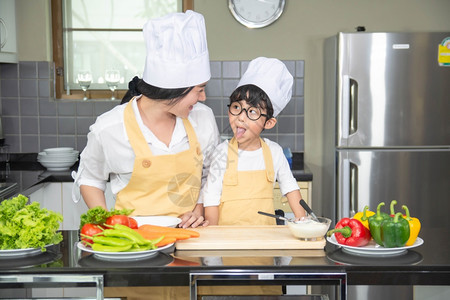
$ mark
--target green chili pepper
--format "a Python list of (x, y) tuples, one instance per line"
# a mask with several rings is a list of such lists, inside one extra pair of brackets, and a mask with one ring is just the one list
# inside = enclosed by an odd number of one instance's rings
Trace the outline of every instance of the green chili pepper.
[(159, 242), (165, 237), (163, 236), (156, 239), (151, 240), (147, 240), (148, 244), (146, 245), (140, 245), (136, 244), (128, 251), (140, 251), (153, 250), (159, 248), (155, 245)]
[(94, 251), (109, 252), (122, 252), (130, 250), (132, 246), (132, 244), (131, 244), (124, 246), (111, 246), (100, 244), (95, 243), (91, 245), (91, 247)]
[[(115, 237), (104, 237), (103, 232), (100, 234), (98, 234), (91, 236), (86, 235), (81, 233), (80, 236), (89, 239), (94, 243), (105, 244), (103, 245), (114, 246), (124, 246), (129, 244), (133, 245), (134, 243), (133, 241), (128, 239)], [(91, 243), (86, 243), (90, 245), (93, 243)]]
[(136, 244), (129, 250), (127, 251), (134, 252), (145, 251), (149, 250), (153, 250), (157, 248), (156, 245), (152, 244), (149, 244), (145, 246), (140, 246)]
[(139, 245), (146, 245), (149, 243), (148, 241), (138, 237), (134, 234), (128, 231), (117, 229), (106, 229), (101, 233), (106, 237), (112, 237), (123, 238), (128, 239), (135, 243)]
[(152, 240), (148, 240), (151, 244), (155, 245), (159, 243), (160, 241), (164, 239), (164, 236), (162, 236), (160, 237)]
[(135, 238), (141, 241), (140, 245), (147, 244), (150, 242), (147, 240), (141, 235), (140, 234), (129, 227), (121, 224), (116, 224), (115, 223), (114, 228), (119, 230), (123, 230), (129, 233), (134, 236), (135, 236)]
[(93, 243), (97, 243), (109, 246), (114, 246), (119, 247), (123, 246), (132, 245), (135, 243), (131, 240), (122, 238), (112, 237), (98, 236), (96, 236), (92, 238)]
[(391, 218), (383, 223), (381, 227), (381, 237), (383, 242), (383, 246), (387, 248), (401, 247), (405, 245), (409, 238), (410, 234), (410, 230), (408, 221), (402, 217), (402, 212), (396, 213), (394, 218)]
[(375, 215), (369, 217), (369, 227), (372, 237), (376, 243), (382, 246), (383, 246), (383, 242), (381, 236), (381, 226), (384, 221), (390, 218), (391, 217), (387, 214), (380, 211), (381, 207), (385, 205), (385, 204), (386, 203), (382, 202), (377, 206), (377, 211)]

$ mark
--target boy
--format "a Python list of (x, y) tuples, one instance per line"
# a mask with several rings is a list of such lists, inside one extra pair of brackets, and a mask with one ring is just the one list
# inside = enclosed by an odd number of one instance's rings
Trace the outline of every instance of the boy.
[(212, 225), (276, 225), (275, 219), (258, 214), (257, 211), (274, 212), (273, 199), (273, 189), (275, 182), (279, 182), (281, 192), (285, 195), (294, 214), (297, 219), (305, 216), (305, 212), (298, 202), (302, 199), (297, 182), (293, 176), (286, 158), (280, 145), (267, 139), (261, 139), (260, 135), (263, 130), (273, 128), (277, 122), (276, 117), (291, 99), (292, 93), (293, 77), (282, 62), (274, 58), (259, 57), (250, 62), (247, 70), (242, 77), (237, 87), (230, 97), (229, 112), (229, 122), (234, 134), (233, 138), (218, 145), (214, 153), (207, 182), (202, 192), (203, 203), (205, 208), (205, 219)]

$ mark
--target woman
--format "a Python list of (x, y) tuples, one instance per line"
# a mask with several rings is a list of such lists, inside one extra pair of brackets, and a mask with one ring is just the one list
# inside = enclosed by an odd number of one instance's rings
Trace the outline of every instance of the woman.
[(209, 164), (209, 152), (219, 143), (219, 134), (213, 113), (209, 107), (197, 102), (206, 100), (205, 87), (210, 77), (209, 55), (207, 47), (205, 23), (202, 15), (191, 11), (184, 13), (176, 13), (148, 21), (143, 30), (147, 48), (147, 56), (142, 80), (133, 80), (131, 93), (137, 95), (127, 103), (118, 106), (100, 116), (90, 128), (87, 145), (81, 154), (80, 164), (75, 183), (80, 187), (81, 195), (89, 208), (100, 206), (107, 208), (104, 193), (107, 180), (111, 181), (111, 189), (116, 198), (115, 209), (134, 209), (133, 215), (164, 215), (181, 217), (180, 227), (196, 227), (204, 223), (202, 203), (197, 203), (200, 188), (207, 175)]

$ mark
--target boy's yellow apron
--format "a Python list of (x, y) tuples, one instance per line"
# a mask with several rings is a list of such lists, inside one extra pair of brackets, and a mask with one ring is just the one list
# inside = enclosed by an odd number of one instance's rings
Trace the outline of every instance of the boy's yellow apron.
[(219, 225), (276, 225), (275, 219), (264, 216), (257, 213), (258, 211), (262, 211), (274, 213), (273, 196), (274, 170), (272, 158), (270, 150), (266, 143), (261, 138), (261, 144), (266, 170), (238, 171), (238, 145), (236, 139), (232, 138), (228, 147), (228, 158), (227, 169), (224, 174), (222, 195), (219, 210)]
[[(227, 169), (224, 175), (223, 186), (221, 201), (219, 208), (219, 225), (276, 225), (275, 219), (258, 214), (257, 211), (262, 211), (274, 213), (273, 196), (274, 171), (271, 152), (267, 144), (261, 139), (262, 149), (266, 170), (238, 171), (238, 144), (234, 137), (229, 143)], [(262, 285), (264, 286), (245, 286), (221, 287), (217, 286), (209, 287), (200, 287), (199, 294), (206, 295), (282, 295), (282, 290), (280, 286)], [(231, 266), (252, 265), (274, 265), (273, 257), (243, 258), (222, 257), (223, 265)]]
[[(153, 156), (153, 155), (136, 120), (132, 106), (133, 99), (127, 105), (124, 111), (124, 122), (128, 138), (136, 156), (131, 178), (126, 187), (119, 192), (116, 198), (115, 209), (135, 209), (132, 215), (168, 215), (177, 217), (186, 212), (192, 211), (196, 204), (201, 186), (201, 180), (203, 160), (202, 152), (193, 127), (187, 119), (182, 119), (189, 141), (190, 149), (176, 154)], [(189, 287), (109, 287), (104, 290), (105, 297), (127, 297), (127, 299), (189, 299)]]

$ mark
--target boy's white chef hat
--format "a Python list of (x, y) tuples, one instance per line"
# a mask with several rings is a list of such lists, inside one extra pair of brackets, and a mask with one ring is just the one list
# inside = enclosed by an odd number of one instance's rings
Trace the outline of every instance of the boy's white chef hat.
[(184, 13), (172, 13), (160, 18), (150, 20), (144, 25), (143, 32), (147, 48), (147, 54), (143, 76), (143, 80), (147, 83), (162, 88), (180, 88), (194, 86), (208, 81), (211, 77), (209, 55), (207, 45), (205, 21), (201, 14), (189, 10)]
[(276, 117), (285, 107), (291, 99), (292, 94), (293, 78), (283, 62), (275, 58), (258, 57), (250, 62), (247, 69), (240, 80), (237, 87), (249, 84), (255, 85), (262, 89), (269, 97), (274, 110), (274, 117)]

